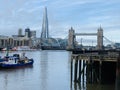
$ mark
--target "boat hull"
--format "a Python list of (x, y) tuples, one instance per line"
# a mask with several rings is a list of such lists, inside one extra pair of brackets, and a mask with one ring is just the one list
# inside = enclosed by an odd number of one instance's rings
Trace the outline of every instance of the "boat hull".
[(21, 67), (32, 66), (34, 62), (33, 59), (28, 59), (30, 60), (26, 63), (22, 63), (10, 64), (3, 64), (5, 63), (0, 64), (0, 67), (3, 68), (17, 68)]

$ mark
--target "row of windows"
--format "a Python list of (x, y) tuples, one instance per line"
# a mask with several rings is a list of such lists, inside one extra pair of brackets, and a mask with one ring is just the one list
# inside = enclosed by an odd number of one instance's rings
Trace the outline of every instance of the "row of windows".
[(29, 46), (29, 40), (18, 41), (16, 40), (8, 40), (10, 41), (4, 40), (0, 40), (0, 47), (5, 46), (9, 46), (7, 45), (12, 46)]

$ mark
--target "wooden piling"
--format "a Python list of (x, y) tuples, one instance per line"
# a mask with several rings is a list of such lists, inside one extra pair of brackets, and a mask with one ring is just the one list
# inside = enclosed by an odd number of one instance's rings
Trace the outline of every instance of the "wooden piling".
[(81, 82), (81, 60), (79, 60), (79, 74), (78, 81)]
[(90, 77), (89, 79), (89, 60), (85, 63), (87, 64), (86, 69), (86, 75), (87, 83), (89, 83), (90, 79), (89, 81)]
[(83, 75), (82, 80), (83, 78), (83, 85), (84, 83), (85, 78), (84, 80), (85, 77), (85, 60), (83, 60)]
[(102, 75), (101, 71), (102, 65), (102, 61), (100, 59), (99, 64), (99, 82), (101, 85), (101, 75)]
[(91, 58), (90, 63), (90, 73), (91, 83), (93, 83), (93, 60)]
[(77, 77), (78, 65), (78, 56), (76, 56), (74, 67), (74, 82), (77, 82)]
[[(115, 76), (116, 77), (117, 77), (115, 73), (116, 72), (116, 59), (118, 55), (117, 52), (119, 51), (93, 51), (93, 53), (91, 52), (86, 52), (88, 53), (84, 52), (84, 54), (82, 51), (80, 52), (75, 51), (77, 52), (73, 52), (74, 60), (74, 64), (71, 60), (71, 79), (73, 77), (72, 73), (74, 73), (74, 79), (75, 82), (79, 82), (83, 81), (84, 83), (85, 79), (85, 74), (86, 72), (86, 77), (87, 83), (94, 83), (107, 84), (111, 83), (111, 84), (115, 83)], [(118, 82), (120, 86), (120, 81), (118, 78), (119, 82), (117, 80), (116, 82)], [(72, 69), (74, 69), (74, 72), (73, 71)], [(117, 70), (118, 72), (120, 69)], [(73, 63), (74, 66), (72, 66)], [(82, 64), (83, 66), (83, 67), (81, 66)], [(77, 60), (80, 59), (82, 60)], [(86, 60), (86, 64), (85, 62)], [(120, 56), (119, 57), (120, 59)], [(71, 80), (72, 82), (72, 79)]]
[(93, 83), (93, 77), (92, 73), (93, 75), (92, 71), (93, 73), (92, 62), (92, 56), (90, 56), (90, 62), (89, 66), (90, 70), (90, 81), (88, 82)]
[(86, 78), (87, 76), (87, 81), (88, 83), (92, 83), (92, 58), (93, 57), (89, 56), (89, 60), (87, 62), (87, 66), (86, 71), (87, 75)]
[(72, 82), (73, 78), (72, 80), (73, 74), (73, 57), (71, 57), (71, 89), (72, 87)]
[(99, 83), (100, 79), (99, 81), (99, 70), (100, 62), (98, 61), (94, 61), (93, 64), (93, 83)]
[(117, 61), (117, 65), (116, 74), (116, 89), (114, 90), (120, 90), (120, 51), (119, 54)]

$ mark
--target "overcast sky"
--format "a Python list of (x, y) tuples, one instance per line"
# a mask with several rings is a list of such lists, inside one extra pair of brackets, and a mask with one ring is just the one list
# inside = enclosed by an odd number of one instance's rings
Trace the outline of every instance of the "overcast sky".
[(8, 35), (10, 36), (18, 33), (18, 29), (21, 28), (24, 30), (24, 29), (28, 27), (32, 30), (36, 30), (37, 32), (37, 37), (40, 37), (44, 8), (46, 6), (48, 11), (49, 27), (50, 35), (53, 37), (59, 37), (66, 38), (68, 35), (68, 31), (71, 27), (72, 26), (75, 30), (75, 32), (85, 32), (83, 33), (90, 32), (97, 32), (97, 30), (100, 26), (103, 28), (104, 32), (104, 36), (115, 42), (120, 42), (120, 0), (0, 0), (0, 35)]

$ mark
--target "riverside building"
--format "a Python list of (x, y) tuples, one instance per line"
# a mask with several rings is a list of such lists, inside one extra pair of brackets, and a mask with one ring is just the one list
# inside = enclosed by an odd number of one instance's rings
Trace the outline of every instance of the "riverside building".
[(33, 47), (34, 44), (35, 46), (34, 41), (36, 37), (36, 31), (32, 31), (28, 28), (26, 29), (25, 30), (25, 35), (22, 35), (22, 29), (19, 29), (18, 31), (18, 35), (7, 36), (1, 35), (0, 36), (0, 49), (8, 47), (11, 48), (19, 46), (26, 46)]

